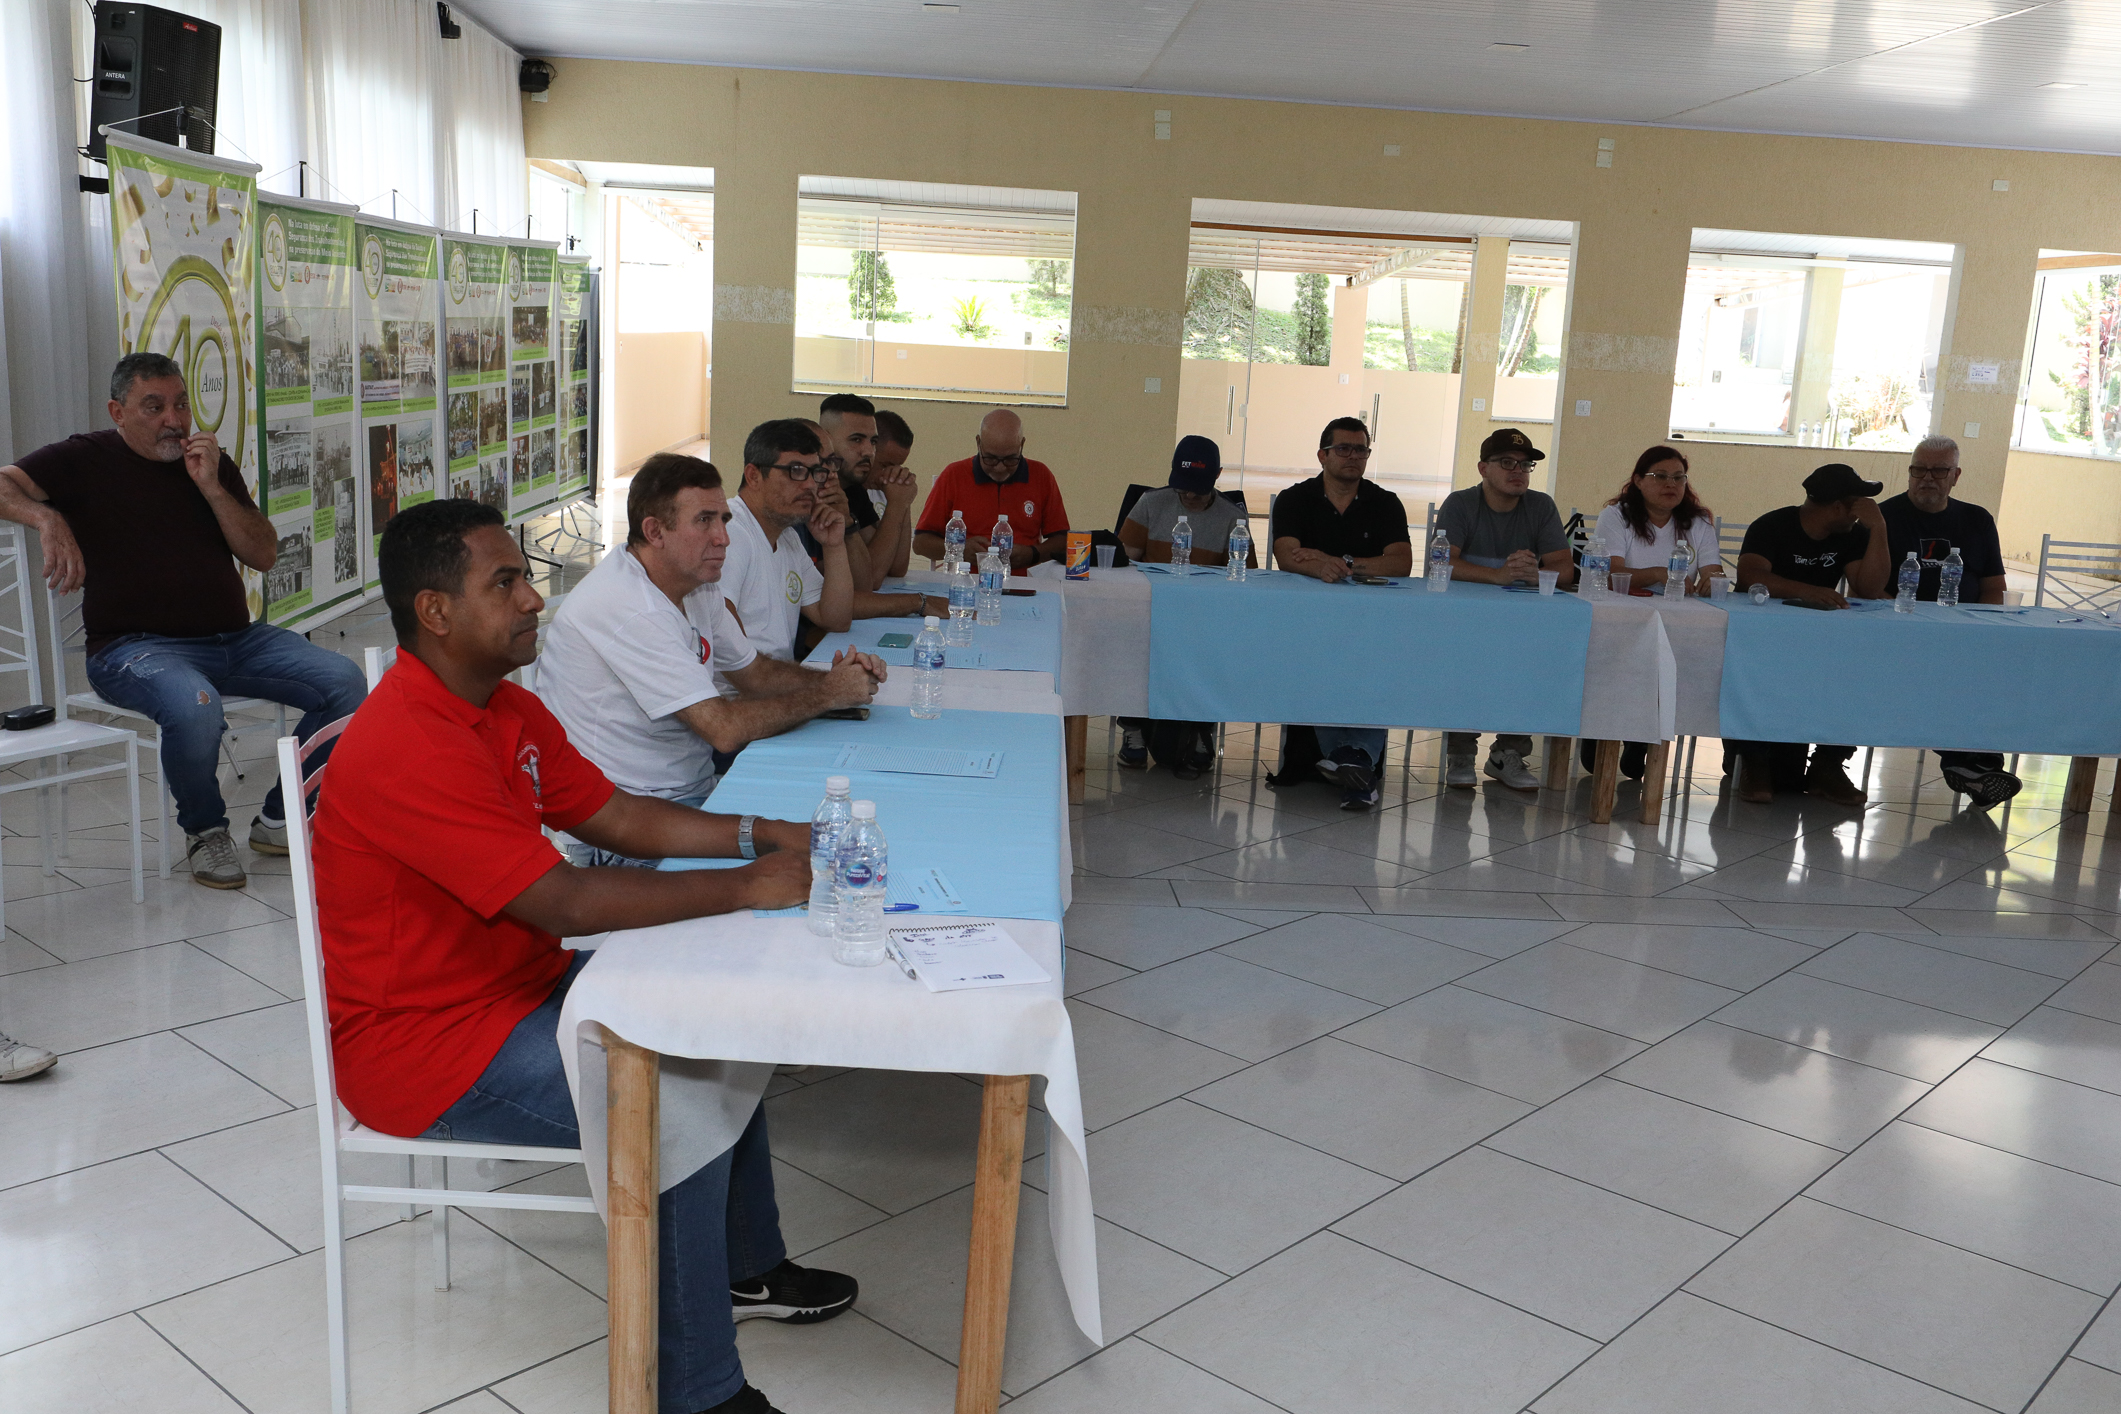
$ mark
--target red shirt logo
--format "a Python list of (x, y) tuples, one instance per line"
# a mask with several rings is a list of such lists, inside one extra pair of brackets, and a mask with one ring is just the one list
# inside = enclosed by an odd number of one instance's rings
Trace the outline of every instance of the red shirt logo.
[(695, 636), (699, 663), (706, 664), (710, 662), (712, 652), (710, 643), (695, 629)]

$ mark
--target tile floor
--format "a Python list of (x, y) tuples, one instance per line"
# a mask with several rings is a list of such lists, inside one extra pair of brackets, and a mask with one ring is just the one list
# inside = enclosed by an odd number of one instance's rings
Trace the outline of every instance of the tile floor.
[[(1956, 813), (1928, 758), (1877, 752), (1862, 816), (1795, 799), (1749, 808), (1719, 795), (1716, 743), (1703, 742), (1661, 825), (1587, 822), (1587, 782), (1539, 795), (1439, 791), (1434, 737), (1396, 737), (1381, 809), (1349, 817), (1323, 784), (1269, 791), (1272, 743), (1233, 729), (1220, 771), (1196, 783), (1116, 770), (1097, 722), (1089, 799), (1077, 812), (1069, 985), (1083, 1078), (1109, 1345), (1096, 1351), (1071, 1327), (1047, 1250), (1040, 1162), (1028, 1163), (1005, 1395), (1028, 1414), (1432, 1411), (1436, 1414), (1908, 1414), (2121, 1411), (2121, 957), (2121, 823), (2059, 811), (2063, 761), (2026, 760), (2027, 792), (1991, 816)], [(325, 1406), (312, 1111), (284, 864), (263, 860), (243, 895), (154, 880), (144, 909), (125, 896), (115, 794), (81, 791), (73, 865), (42, 876), (23, 797), (0, 804), (8, 926), (0, 950), (0, 1029), (66, 1052), (56, 1072), (0, 1094), (0, 1414), (320, 1412)], [(952, 1386), (978, 1091), (959, 1076), (811, 1072), (778, 1080), (769, 1103), (789, 1245), (862, 1278), (858, 1312), (821, 1328), (744, 1327), (746, 1367), (790, 1414), (945, 1410)], [(453, 1288), (431, 1289), (428, 1222), (369, 1206), (350, 1210), (358, 1414), (589, 1414), (604, 1407), (603, 1234), (593, 1219), (525, 1212), (456, 1217)], [(454, 1182), (579, 1192), (579, 1173), (483, 1163)], [(243, 740), (239, 804), (263, 795), (263, 736)]]

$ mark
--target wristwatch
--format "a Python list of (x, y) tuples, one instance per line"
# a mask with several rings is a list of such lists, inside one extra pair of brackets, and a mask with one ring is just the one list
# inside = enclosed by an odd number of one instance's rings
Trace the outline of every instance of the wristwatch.
[(745, 815), (740, 818), (738, 829), (738, 845), (740, 857), (746, 860), (753, 860), (757, 858), (754, 837), (755, 826), (759, 817), (755, 815)]

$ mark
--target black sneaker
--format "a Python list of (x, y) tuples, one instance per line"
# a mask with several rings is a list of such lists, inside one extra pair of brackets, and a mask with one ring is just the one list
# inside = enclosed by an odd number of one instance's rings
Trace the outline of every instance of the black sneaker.
[(763, 1394), (747, 1383), (735, 1395), (700, 1413), (702, 1414), (782, 1414)]
[(1149, 757), (1145, 732), (1137, 728), (1128, 727), (1122, 730), (1122, 743), (1117, 757), (1118, 765), (1128, 769), (1148, 769)]
[(732, 1319), (739, 1321), (763, 1317), (790, 1324), (809, 1324), (831, 1319), (853, 1306), (859, 1285), (853, 1277), (821, 1269), (804, 1268), (785, 1260), (766, 1275), (731, 1285)]
[(2000, 769), (1981, 771), (1966, 791), (1969, 801), (1979, 808), (1988, 809), (2013, 797), (2022, 789), (2022, 780), (2010, 772)]
[(1351, 793), (1374, 797), (1375, 784), (1367, 754), (1358, 748), (1342, 747), (1317, 762), (1316, 768), (1320, 775)]
[(1373, 782), (1366, 790), (1350, 789), (1344, 792), (1339, 808), (1345, 811), (1366, 811), (1375, 807), (1379, 802), (1381, 793), (1378, 785)]

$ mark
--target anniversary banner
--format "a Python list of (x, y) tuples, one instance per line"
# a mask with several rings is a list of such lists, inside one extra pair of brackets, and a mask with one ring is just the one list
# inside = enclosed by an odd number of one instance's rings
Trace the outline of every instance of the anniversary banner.
[(367, 515), (357, 474), (354, 324), (355, 207), (260, 195), (257, 294), (261, 506), (272, 520), (278, 540), (278, 560), (264, 578), (265, 615), (270, 622), (291, 627), (315, 623), (359, 599), (363, 592), (360, 552)]
[[(169, 355), (182, 369), (190, 399), (194, 431), (213, 434), (259, 500), (257, 439), (251, 434), (256, 414), (254, 265), (256, 166), (196, 153), (107, 129), (114, 281), (121, 353), (148, 351)], [(258, 574), (243, 571), (253, 618), (263, 615), (263, 589)]]
[(548, 242), (511, 241), (507, 243), (507, 302), (509, 313), (509, 367), (510, 494), (507, 517), (511, 524), (543, 512), (556, 502), (559, 408), (558, 343), (553, 321), (558, 268), (557, 246)]
[(441, 448), (437, 388), (439, 238), (432, 229), (363, 216), (354, 226), (360, 280), (355, 293), (359, 419), (358, 447), (367, 489), (362, 574), (365, 587), (379, 588), (374, 549), (382, 527), (398, 509), (435, 499)]
[(507, 515), (509, 507), (508, 334), (504, 299), (509, 250), (502, 244), (447, 237), (444, 241), (447, 396), (446, 435), (449, 496), (484, 501)]
[(586, 259), (562, 257), (559, 262), (559, 282), (556, 310), (561, 332), (559, 368), (561, 387), (559, 478), (556, 489), (562, 503), (585, 493), (594, 482), (589, 425), (593, 393), (590, 375), (590, 357), (593, 334), (592, 275)]

